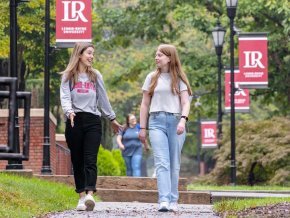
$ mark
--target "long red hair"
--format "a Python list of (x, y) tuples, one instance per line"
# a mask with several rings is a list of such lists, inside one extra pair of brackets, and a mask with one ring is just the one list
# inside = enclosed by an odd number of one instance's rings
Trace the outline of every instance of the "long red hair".
[[(180, 60), (176, 49), (174, 45), (168, 44), (162, 44), (160, 45), (159, 45), (157, 50), (158, 50), (165, 55), (170, 59), (169, 66), (169, 73), (171, 74), (172, 80), (171, 86), (171, 90), (174, 95), (179, 94), (180, 94), (179, 86), (179, 82), (180, 80), (184, 82), (186, 84), (189, 96), (190, 95), (192, 95), (192, 91), (188, 80), (186, 75), (182, 69)], [(158, 78), (160, 77), (161, 73), (161, 69), (159, 68), (158, 67), (152, 77), (150, 86), (149, 87), (149, 95), (152, 96), (157, 85)]]

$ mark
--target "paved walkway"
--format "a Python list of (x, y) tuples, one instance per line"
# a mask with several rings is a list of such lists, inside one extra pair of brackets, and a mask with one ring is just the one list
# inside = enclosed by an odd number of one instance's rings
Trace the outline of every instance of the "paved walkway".
[(148, 203), (144, 203), (112, 202), (101, 202), (97, 203), (94, 211), (88, 212), (82, 212), (74, 210), (56, 213), (50, 214), (43, 217), (48, 218), (112, 218), (127, 218), (131, 217), (150, 218), (172, 218), (176, 217), (181, 218), (217, 218), (219, 217), (213, 213), (212, 205), (199, 205), (179, 204), (179, 210), (177, 213), (169, 212), (158, 212), (157, 209), (158, 204)]
[[(133, 217), (142, 218), (172, 218), (176, 217), (181, 218), (216, 218), (220, 217), (213, 213), (213, 205), (200, 205), (180, 204), (178, 213), (169, 212), (165, 212), (167, 213), (157, 211), (158, 204), (154, 203), (125, 202), (98, 202), (96, 205), (95, 210), (90, 212), (83, 212), (72, 210), (62, 212), (47, 214), (49, 215), (42, 216), (42, 218), (117, 218), (129, 218)], [(275, 197), (290, 197), (290, 193), (286, 192), (277, 193), (255, 192), (249, 191), (245, 192), (239, 191), (211, 191), (212, 196), (214, 201), (219, 200), (226, 198), (230, 199), (231, 198), (252, 198)]]

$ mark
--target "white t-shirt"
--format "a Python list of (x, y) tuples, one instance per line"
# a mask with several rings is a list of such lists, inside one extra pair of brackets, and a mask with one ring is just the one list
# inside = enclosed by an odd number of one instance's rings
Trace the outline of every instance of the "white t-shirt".
[[(149, 113), (162, 111), (172, 113), (177, 113), (181, 114), (181, 108), (180, 97), (178, 94), (174, 95), (171, 90), (171, 81), (172, 81), (170, 73), (161, 73), (159, 79), (158, 77), (157, 85), (154, 91), (151, 101)], [(147, 76), (143, 85), (142, 90), (147, 91), (149, 91), (149, 89), (154, 72), (150, 72)], [(183, 91), (188, 90), (186, 85), (181, 79), (179, 83), (180, 92)]]

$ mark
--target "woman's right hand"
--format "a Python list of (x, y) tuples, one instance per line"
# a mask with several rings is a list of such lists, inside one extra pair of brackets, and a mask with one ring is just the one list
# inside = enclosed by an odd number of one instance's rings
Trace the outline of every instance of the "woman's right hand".
[(139, 133), (139, 137), (140, 141), (144, 144), (146, 141), (146, 129), (141, 129)]
[(112, 120), (114, 121), (111, 121), (111, 125), (114, 133), (116, 134), (117, 133), (121, 130), (123, 129), (122, 125), (120, 125), (116, 120)]
[(124, 151), (125, 150), (125, 146), (122, 144), (119, 145), (120, 150)]
[(74, 127), (74, 117), (77, 115), (73, 112), (69, 114), (69, 118), (71, 123), (71, 127)]

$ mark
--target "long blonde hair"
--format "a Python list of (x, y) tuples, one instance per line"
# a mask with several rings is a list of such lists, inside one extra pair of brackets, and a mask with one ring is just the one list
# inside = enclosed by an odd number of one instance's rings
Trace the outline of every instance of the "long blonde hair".
[[(180, 94), (179, 85), (179, 81), (182, 80), (186, 85), (188, 90), (188, 94), (192, 96), (192, 91), (188, 80), (186, 75), (183, 71), (182, 69), (180, 60), (176, 49), (175, 46), (168, 44), (162, 44), (158, 46), (158, 50), (165, 55), (170, 59), (169, 66), (169, 73), (171, 74), (172, 80), (171, 86), (171, 90), (174, 95), (179, 94)], [(160, 77), (161, 73), (161, 69), (159, 68), (158, 67), (152, 77), (150, 86), (149, 87), (149, 95), (152, 96), (157, 85), (158, 78)]]
[[(86, 49), (90, 47), (94, 48), (93, 44), (86, 42), (76, 42), (68, 64), (66, 68), (61, 74), (65, 74), (66, 76), (66, 81), (71, 80), (73, 85), (77, 83), (78, 79), (78, 73), (77, 71), (79, 66), (80, 58), (80, 57)], [(97, 80), (97, 75), (92, 67), (86, 67), (86, 73), (87, 73), (90, 80), (91, 81), (95, 83)]]

